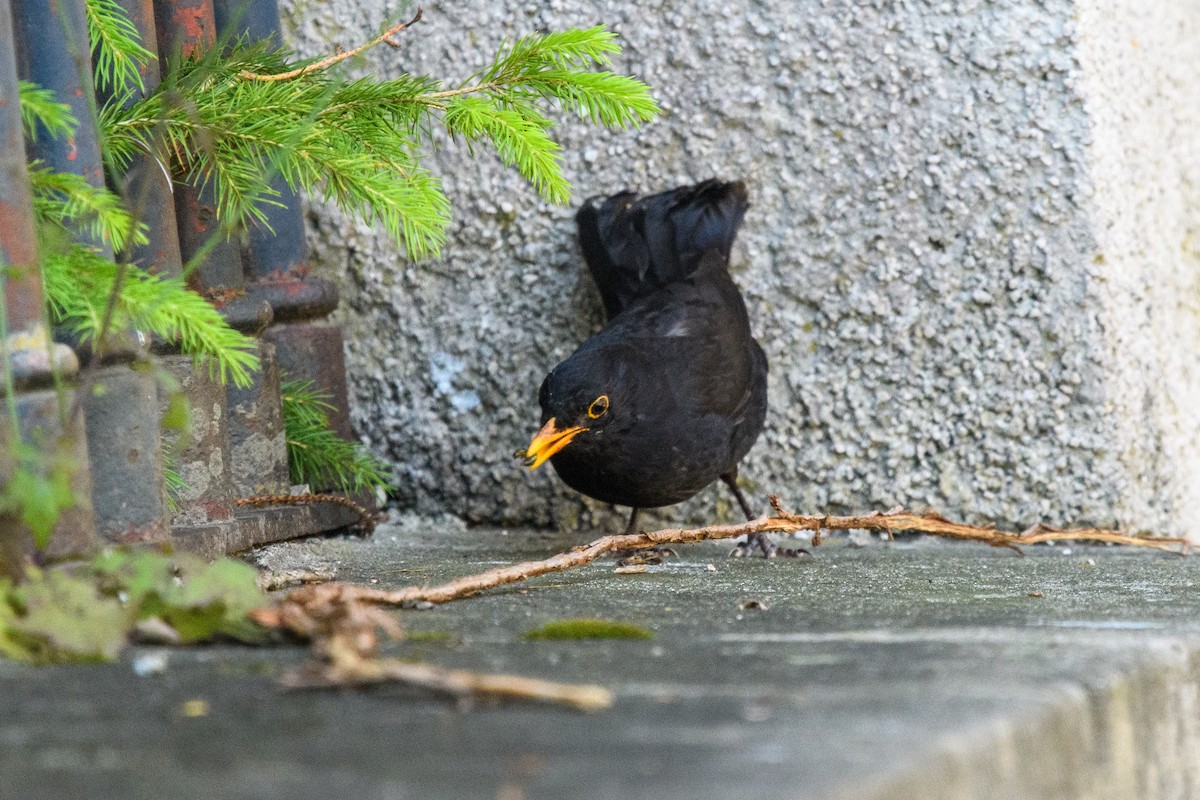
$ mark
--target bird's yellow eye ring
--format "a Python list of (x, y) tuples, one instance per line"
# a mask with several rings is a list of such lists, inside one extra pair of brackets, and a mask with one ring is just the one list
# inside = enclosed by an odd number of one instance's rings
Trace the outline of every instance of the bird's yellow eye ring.
[(587, 414), (589, 418), (596, 419), (604, 415), (607, 411), (609, 407), (609, 399), (607, 395), (601, 395), (590, 404), (587, 410)]

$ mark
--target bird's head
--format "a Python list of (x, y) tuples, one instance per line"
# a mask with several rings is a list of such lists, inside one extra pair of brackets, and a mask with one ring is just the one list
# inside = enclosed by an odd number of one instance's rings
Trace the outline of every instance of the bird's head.
[(544, 423), (541, 429), (533, 438), (523, 456), (529, 469), (535, 469), (571, 443), (577, 436), (597, 433), (611, 421), (617, 411), (613, 389), (605, 389), (606, 381), (596, 380), (597, 374), (582, 375), (573, 370), (569, 361), (558, 367), (546, 377), (539, 392), (539, 397)]

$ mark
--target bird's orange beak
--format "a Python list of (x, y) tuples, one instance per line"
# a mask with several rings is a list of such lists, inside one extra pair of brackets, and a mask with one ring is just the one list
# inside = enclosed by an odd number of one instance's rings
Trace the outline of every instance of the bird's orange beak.
[(569, 427), (561, 430), (557, 428), (555, 418), (551, 418), (533, 438), (524, 456), (527, 460), (527, 466), (531, 469), (535, 469), (556, 453), (565, 447), (578, 434), (587, 428), (580, 426)]

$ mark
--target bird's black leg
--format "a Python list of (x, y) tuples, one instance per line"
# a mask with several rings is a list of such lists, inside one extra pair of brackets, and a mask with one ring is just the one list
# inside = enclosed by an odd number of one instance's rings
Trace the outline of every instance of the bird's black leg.
[[(764, 558), (787, 557), (796, 557), (802, 554), (809, 555), (808, 551), (802, 548), (791, 549), (778, 547), (766, 534), (759, 532), (747, 535), (746, 541), (738, 544), (730, 554), (733, 557), (745, 557), (753, 554), (756, 549), (760, 550)], [(745, 497), (737, 483), (737, 472), (735, 470), (721, 476), (722, 480), (732, 491), (748, 521), (752, 521), (755, 517)]]
[(730, 488), (734, 495), (748, 521), (754, 520), (755, 516), (749, 505), (749, 504), (737, 483), (737, 475), (736, 470), (721, 476), (722, 481)]
[(637, 522), (639, 517), (640, 509), (636, 507), (632, 507), (629, 521), (625, 531), (625, 535), (631, 535), (639, 533)]

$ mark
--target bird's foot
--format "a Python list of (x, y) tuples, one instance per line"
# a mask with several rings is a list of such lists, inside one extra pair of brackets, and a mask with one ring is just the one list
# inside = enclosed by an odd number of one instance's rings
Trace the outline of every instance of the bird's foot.
[(764, 558), (789, 557), (798, 557), (802, 555), (812, 555), (806, 548), (784, 548), (774, 543), (769, 536), (763, 533), (748, 534), (744, 542), (739, 542), (731, 552), (730, 557), (739, 558), (752, 556), (758, 549)]
[(632, 549), (615, 551), (614, 556), (616, 557), (618, 566), (627, 566), (644, 564), (649, 565), (662, 564), (669, 556), (677, 558), (677, 553), (668, 547), (660, 546)]

